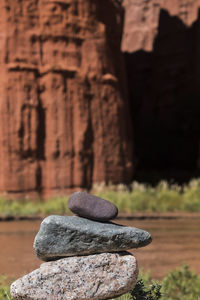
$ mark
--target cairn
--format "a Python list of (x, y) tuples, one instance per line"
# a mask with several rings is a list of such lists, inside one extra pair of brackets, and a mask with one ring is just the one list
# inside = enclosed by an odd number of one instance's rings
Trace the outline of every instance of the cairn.
[(138, 273), (138, 269), (137, 262), (134, 256), (125, 250), (146, 246), (152, 241), (151, 234), (143, 230), (132, 227), (124, 226), (109, 222), (118, 215), (118, 208), (108, 201), (83, 192), (76, 192), (69, 197), (68, 205), (69, 209), (78, 216), (63, 216), (53, 215), (49, 216), (43, 220), (34, 241), (34, 249), (37, 256), (45, 262), (37, 269), (17, 280), (11, 286), (11, 294), (14, 299), (57, 300), (94, 300), (107, 299), (119, 296), (131, 290), (136, 284)]

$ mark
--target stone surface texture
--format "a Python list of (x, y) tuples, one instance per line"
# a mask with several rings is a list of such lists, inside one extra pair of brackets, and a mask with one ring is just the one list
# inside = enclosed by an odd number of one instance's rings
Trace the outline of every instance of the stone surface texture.
[(89, 187), (95, 182), (112, 182), (116, 183), (130, 181), (133, 169), (132, 162), (132, 140), (128, 120), (127, 95), (123, 59), (120, 49), (123, 21), (123, 9), (117, 1), (111, 0), (99, 0), (95, 1), (87, 0), (21, 0), (0, 0), (0, 60), (1, 64), (0, 87), (0, 193), (5, 192), (11, 197), (40, 196), (50, 196), (63, 194), (78, 187)]
[(41, 224), (40, 229), (35, 238), (34, 245), (34, 249), (38, 257), (43, 260), (46, 261), (68, 256), (84, 255), (107, 252), (116, 252), (146, 246), (152, 241), (151, 235), (145, 231), (137, 228), (118, 225), (111, 223), (102, 223), (74, 216), (68, 217), (52, 215), (44, 219)]
[(118, 214), (118, 210), (116, 206), (110, 202), (101, 198), (92, 195), (85, 192), (76, 192), (69, 197), (68, 202), (68, 206), (71, 211), (81, 217), (83, 217), (94, 220), (101, 221), (108, 221), (115, 218)]
[(200, 50), (199, 46), (200, 16), (199, 12), (200, 0), (124, 0), (125, 13), (124, 30), (122, 44), (122, 49), (125, 55), (127, 70), (127, 77), (129, 82), (130, 108), (134, 131), (134, 140), (138, 166), (142, 169), (158, 169), (170, 172), (169, 177), (174, 178), (175, 172), (183, 170), (191, 172), (200, 170), (200, 125), (199, 121), (200, 115)]
[(108, 253), (87, 256), (66, 258), (51, 262), (44, 263), (37, 269), (14, 282), (11, 286), (11, 294), (13, 298), (18, 300), (22, 299), (24, 300), (28, 299), (43, 300), (81, 300), (95, 300), (108, 299), (125, 293), (129, 291), (135, 286), (138, 273), (137, 263), (135, 257), (128, 252), (114, 254)]

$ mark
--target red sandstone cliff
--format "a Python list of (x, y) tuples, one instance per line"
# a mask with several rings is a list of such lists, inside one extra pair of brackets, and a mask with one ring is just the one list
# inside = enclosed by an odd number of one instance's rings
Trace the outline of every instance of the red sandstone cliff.
[[(89, 187), (95, 182), (129, 182), (133, 177), (133, 131), (134, 133), (134, 151), (138, 158), (138, 168), (188, 168), (193, 170), (200, 165), (200, 74), (200, 22), (199, 14), (200, 0), (61, 0), (0, 0), (0, 58), (1, 62), (0, 85), (0, 194), (5, 192), (12, 196), (51, 196), (65, 193), (69, 190), (79, 187)], [(125, 55), (127, 75), (125, 71), (120, 46)], [(125, 10), (124, 29), (123, 28), (123, 10), (119, 2), (123, 2)], [(128, 79), (129, 104), (127, 95), (126, 74)], [(132, 125), (128, 114), (131, 113)]]
[(130, 180), (132, 176), (132, 138), (130, 132), (125, 79), (123, 63), (120, 48), (123, 20), (123, 11), (117, 1), (107, 0), (61, 0), (0, 0), (0, 7), (1, 21), (0, 26), (0, 56), (1, 64), (0, 87), (0, 193), (6, 192), (11, 196), (49, 196), (63, 194), (69, 189), (79, 187), (89, 187), (95, 182), (125, 182)]

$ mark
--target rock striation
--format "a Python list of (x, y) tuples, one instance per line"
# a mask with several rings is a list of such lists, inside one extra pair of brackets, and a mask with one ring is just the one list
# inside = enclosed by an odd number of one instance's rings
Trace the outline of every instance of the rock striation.
[[(12, 297), (17, 300), (61, 300), (65, 299), (70, 300), (101, 300), (119, 296), (131, 290), (135, 285), (137, 280), (138, 270), (137, 261), (133, 255), (123, 250), (127, 249), (141, 247), (150, 243), (152, 239), (149, 233), (140, 229), (123, 226), (107, 222), (99, 222), (76, 216), (67, 217), (53, 215), (46, 218), (42, 222), (38, 233), (35, 238), (34, 247), (37, 256), (41, 259), (48, 262), (43, 263), (39, 268), (19, 279), (12, 284), (10, 289)], [(94, 204), (90, 206), (90, 213), (92, 220), (96, 212), (96, 207), (94, 203), (95, 197), (84, 193), (79, 193), (79, 200), (88, 198)], [(70, 198), (76, 200), (76, 193)], [(109, 204), (100, 199), (106, 206)], [(104, 210), (106, 216), (106, 211)]]
[(91, 187), (94, 182), (111, 182), (116, 183), (130, 181), (133, 173), (132, 156), (132, 137), (129, 124), (127, 96), (123, 59), (120, 49), (123, 21), (123, 7), (114, 0), (99, 0), (95, 1), (87, 0), (38, 0), (9, 0), (0, 2), (1, 29), (0, 44), (0, 59), (1, 63), (0, 92), (1, 97), (0, 116), (0, 193), (6, 192), (11, 197), (49, 197), (55, 195), (64, 194), (75, 188)]
[(118, 210), (116, 206), (112, 203), (108, 201), (98, 197), (92, 195), (85, 192), (79, 192), (81, 191), (74, 193), (69, 197), (68, 202), (68, 208), (74, 213), (80, 216), (81, 217), (83, 217), (94, 220), (101, 221), (105, 222), (115, 218), (118, 214)]
[(85, 256), (65, 258), (55, 261), (42, 264), (39, 269), (35, 270), (22, 278), (14, 282), (11, 287), (11, 293), (14, 299), (60, 300), (75, 300), (79, 299), (84, 300), (91, 299), (95, 300), (111, 298), (125, 293), (129, 291), (133, 288), (137, 281), (138, 269), (136, 260), (134, 256), (127, 252), (121, 253), (107, 253)]

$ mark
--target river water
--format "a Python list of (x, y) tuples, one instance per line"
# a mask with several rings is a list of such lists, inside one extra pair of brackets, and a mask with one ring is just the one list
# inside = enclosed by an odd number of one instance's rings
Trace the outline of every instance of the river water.
[[(121, 220), (116, 220), (116, 222), (125, 225), (137, 227), (149, 231), (153, 237), (153, 242), (149, 245), (143, 248), (135, 249), (131, 250), (138, 260), (139, 265), (144, 271), (151, 270), (151, 275), (153, 278), (160, 279), (169, 271), (176, 267), (180, 266), (184, 262), (188, 264), (195, 272), (200, 274), (200, 218), (192, 219), (194, 218), (179, 218), (181, 219), (162, 220), (164, 219), (153, 220), (149, 219), (143, 220), (129, 220), (125, 219)], [(0, 274), (6, 274), (8, 277), (17, 278), (31, 271), (40, 266), (41, 262), (35, 255), (32, 247), (34, 238), (40, 226), (40, 221), (14, 221), (10, 222), (0, 222)]]

